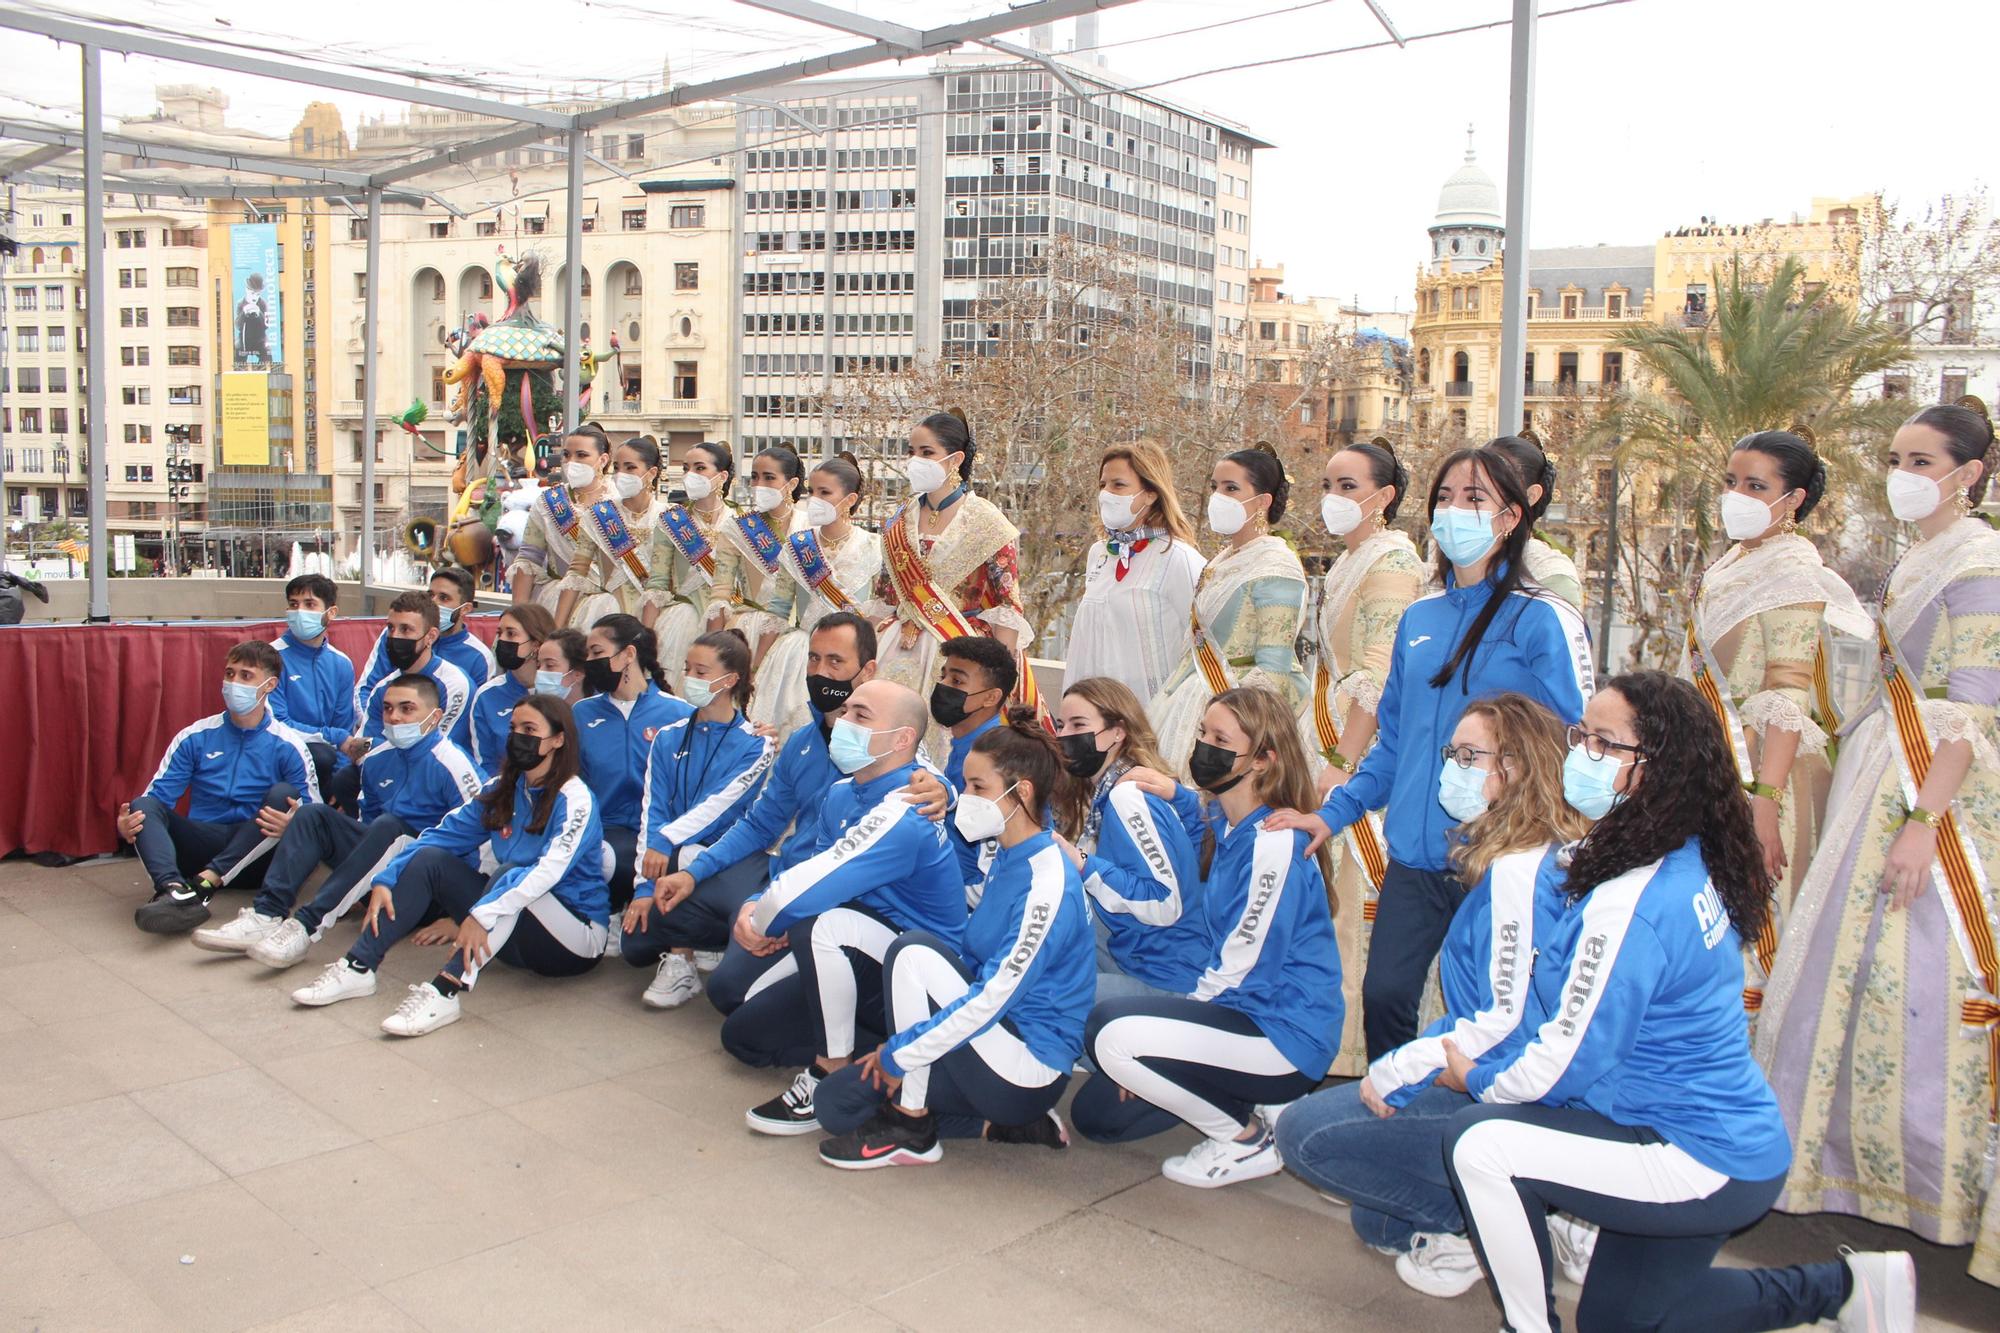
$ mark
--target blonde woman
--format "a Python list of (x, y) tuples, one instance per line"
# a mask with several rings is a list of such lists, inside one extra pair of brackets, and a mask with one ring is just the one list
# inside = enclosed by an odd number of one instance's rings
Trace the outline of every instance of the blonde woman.
[[(1465, 1094), (1435, 1086), (1448, 1038), (1472, 1058), (1494, 1048), (1517, 1026), (1533, 954), (1564, 906), (1552, 850), (1582, 836), (1590, 823), (1563, 799), (1563, 767), (1568, 751), (1564, 724), (1543, 706), (1519, 694), (1507, 693), (1472, 703), (1458, 721), (1439, 769), (1438, 801), (1460, 823), (1451, 861), (1456, 875), (1473, 886), (1452, 919), (1439, 961), (1447, 1012), (1418, 1038), (1380, 1056), (1361, 1081), (1317, 1092), (1289, 1109), (1280, 1124), (1279, 1147), (1286, 1166), (1321, 1191), (1349, 1201), (1355, 1233), (1370, 1247), (1395, 1254), (1409, 1284), (1436, 1295), (1456, 1295), (1476, 1285), (1481, 1275), (1440, 1152), (1451, 1116), (1472, 1103)], [(1580, 1234), (1567, 1226), (1551, 1229), (1559, 1258), (1580, 1259)]]
[[(1301, 737), (1314, 764), (1320, 795), (1343, 783), (1372, 745), (1377, 728), (1376, 716), (1403, 612), (1421, 593), (1425, 566), (1409, 537), (1387, 525), (1394, 520), (1408, 486), (1408, 474), (1384, 439), (1350, 446), (1329, 458), (1322, 480), (1321, 521), (1344, 546), (1322, 584), (1317, 614), (1310, 621), (1315, 653), (1311, 694), (1299, 718)], [(1373, 905), (1387, 864), (1379, 821), (1371, 814), (1350, 827), (1338, 854), (1333, 909), (1346, 989), (1342, 1041), (1331, 1072), (1354, 1077), (1367, 1068), (1361, 991)]]
[(701, 634), (726, 626), (732, 605), (740, 604), (747, 579), (737, 545), (725, 532), (738, 516), (726, 498), (734, 479), (734, 460), (727, 445), (705, 442), (690, 446), (684, 455), (681, 483), (688, 505), (667, 505), (654, 531), (650, 578), (646, 582), (640, 618), (655, 634), (670, 690), (681, 689), (686, 651)]
[(1075, 680), (1103, 677), (1121, 681), (1141, 700), (1150, 700), (1189, 657), (1192, 646), (1190, 615), (1196, 589), (1206, 564), (1176, 495), (1170, 461), (1162, 447), (1149, 441), (1108, 448), (1101, 461), (1098, 514), (1106, 539), (1092, 548), (1086, 568), (1085, 587), (1068, 640), (1066, 674)]
[(638, 436), (615, 446), (608, 482), (613, 494), (578, 508), (580, 540), (562, 584), (556, 612), (557, 623), (587, 630), (608, 614), (632, 614), (640, 604), (651, 574), (648, 562), (653, 557), (654, 532), (662, 512), (656, 489), (660, 470), (660, 449), (652, 437)]

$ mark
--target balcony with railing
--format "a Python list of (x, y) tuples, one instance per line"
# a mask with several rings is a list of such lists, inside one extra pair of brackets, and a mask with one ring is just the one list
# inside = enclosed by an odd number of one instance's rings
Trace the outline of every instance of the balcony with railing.
[(1473, 386), (1472, 381), (1452, 381), (1446, 383), (1445, 389), (1446, 398), (1468, 398), (1472, 396)]
[(1586, 381), (1568, 378), (1563, 378), (1556, 381), (1533, 381), (1524, 384), (1525, 396), (1529, 398), (1594, 397), (1616, 392), (1621, 381)]
[(1640, 321), (1645, 318), (1643, 310), (1633, 303), (1627, 302), (1614, 311), (1607, 305), (1581, 306), (1537, 306), (1529, 315), (1530, 322), (1569, 322)]

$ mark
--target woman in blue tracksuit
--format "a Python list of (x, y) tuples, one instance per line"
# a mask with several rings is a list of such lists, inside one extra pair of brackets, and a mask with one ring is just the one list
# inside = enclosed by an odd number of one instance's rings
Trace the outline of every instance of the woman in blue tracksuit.
[(653, 741), (664, 728), (693, 714), (690, 704), (666, 691), (666, 678), (658, 661), (655, 635), (634, 617), (620, 613), (602, 617), (587, 634), (582, 685), (588, 696), (574, 706), (582, 753), (582, 775), (600, 804), (607, 844), (614, 854), (614, 869), (609, 882), (612, 911), (621, 913), (632, 896), (638, 857), (638, 834), (645, 791), (645, 774)]
[(624, 912), (621, 954), (634, 967), (658, 966), (642, 998), (652, 1008), (675, 1008), (701, 993), (691, 951), (724, 949), (741, 904), (764, 883), (752, 865), (745, 874), (716, 874), (690, 885), (678, 881), (668, 896), (655, 900), (654, 883), (678, 871), (750, 811), (777, 754), (775, 743), (757, 732), (745, 712), (753, 690), (750, 648), (742, 633), (729, 628), (700, 636), (687, 650), (682, 688), (694, 713), (660, 729), (649, 748), (639, 824), (641, 859), (633, 900)]
[(941, 1137), (983, 1137), (993, 1141), (1067, 1147), (1067, 1136), (1054, 1109), (1082, 1047), (1096, 976), (1092, 929), (1079, 875), (1045, 827), (1050, 799), (1064, 785), (1061, 751), (1024, 706), (981, 736), (965, 759), (963, 788), (953, 818), (969, 843), (999, 843), (958, 947), (924, 930), (904, 933), (889, 947), (883, 965), (883, 1000), (889, 1037), (876, 1051), (828, 1076), (815, 1095), (819, 1124), (830, 1132), (819, 1154), (828, 1165), (854, 1170), (938, 1161)]
[[(1457, 824), (1452, 867), (1474, 885), (1453, 918), (1439, 962), (1447, 1013), (1420, 1036), (1374, 1060), (1365, 1078), (1317, 1092), (1287, 1109), (1278, 1127), (1278, 1146), (1286, 1167), (1323, 1192), (1349, 1202), (1354, 1230), (1372, 1249), (1397, 1256), (1399, 1276), (1426, 1294), (1457, 1296), (1478, 1283), (1482, 1276), (1442, 1162), (1441, 1146), (1451, 1118), (1469, 1103), (1465, 1094), (1435, 1085), (1447, 1037), (1468, 1054), (1482, 1054), (1506, 1038), (1520, 1021), (1536, 949), (1546, 940), (1562, 904), (1555, 848), (1582, 835), (1589, 823), (1563, 799), (1565, 726), (1542, 706), (1514, 693), (1468, 705), (1442, 761), (1435, 800)], [(1565, 1225), (1551, 1234), (1567, 1270), (1582, 1273), (1588, 1234)]]
[(1293, 710), (1274, 692), (1253, 686), (1217, 694), (1200, 721), (1188, 771), (1214, 799), (1222, 817), (1211, 830), (1212, 854), (1195, 929), (1178, 932), (1199, 975), (1186, 997), (1137, 996), (1103, 1001), (1091, 1013), (1086, 1046), (1098, 1070), (1072, 1103), (1077, 1130), (1096, 1141), (1122, 1142), (1158, 1133), (1183, 1120), (1206, 1135), (1191, 1151), (1163, 1162), (1162, 1174), (1180, 1183), (1207, 1189), (1275, 1173), (1281, 1166), (1266, 1108), (1290, 1103), (1315, 1087), (1330, 1067), (1342, 1020), (1339, 959), (1327, 897), (1324, 857), (1308, 854), (1305, 834), (1270, 830), (1263, 824), (1272, 808), (1310, 800), (1311, 781)]
[(1530, 537), (1528, 493), (1512, 461), (1482, 449), (1464, 449), (1447, 456), (1432, 483), (1428, 508), (1443, 587), (1412, 603), (1401, 618), (1379, 709), (1376, 745), (1314, 814), (1282, 810), (1272, 819), (1273, 828), (1306, 829), (1319, 840), (1386, 805), (1384, 824), (1389, 862), (1379, 896), (1362, 986), (1364, 1036), (1370, 1061), (1416, 1036), (1419, 1004), (1426, 976), (1465, 889), (1449, 868), (1448, 819), (1435, 801), (1436, 759), (1469, 701), (1511, 691), (1541, 702), (1567, 724), (1577, 721), (1594, 685), (1589, 643), (1582, 619), (1572, 607), (1526, 580), (1523, 551)]
[(452, 955), (433, 980), (411, 986), (402, 1004), (380, 1025), (389, 1035), (420, 1036), (459, 1019), (461, 993), (472, 988), (483, 965), (495, 958), (546, 977), (572, 976), (594, 969), (608, 938), (608, 905), (603, 873), (602, 828), (595, 799), (578, 774), (578, 733), (567, 703), (537, 694), (516, 705), (503, 769), (480, 796), (463, 804), (396, 854), (374, 882), (362, 930), (352, 948), (293, 998), (301, 1004), (323, 1005), (376, 992), (376, 971), (391, 947), (408, 933), (421, 930), (418, 943), (452, 943)]
[(543, 643), (554, 633), (554, 619), (546, 609), (533, 602), (514, 605), (500, 616), (492, 648), (497, 666), (493, 677), (474, 691), (467, 709), (471, 717), (472, 756), (486, 777), (497, 775), (504, 760), (513, 705), (536, 689), (537, 657)]
[(1710, 1267), (1725, 1240), (1761, 1219), (1781, 1191), (1792, 1153), (1777, 1101), (1748, 1047), (1740, 945), (1760, 928), (1772, 889), (1749, 806), (1719, 724), (1692, 685), (1653, 671), (1616, 677), (1591, 701), (1565, 764), (1566, 799), (1597, 822), (1569, 859), (1562, 888), (1567, 901), (1536, 966), (1527, 1014), (1507, 1039), (1475, 1060), (1447, 1040), (1442, 1085), (1462, 1087), (1481, 1103), (1457, 1113), (1445, 1146), (1445, 1164), (1511, 1331), (1555, 1329), (1545, 1228), (1549, 1209), (1563, 1210), (1602, 1228), (1576, 1317), (1580, 1327), (1763, 1331), (1837, 1318), (1842, 1329), (1913, 1330), (1915, 1272), (1908, 1254), (1849, 1254), (1844, 1261), (1754, 1270)]
[(1198, 795), (1174, 783), (1172, 800), (1151, 794), (1138, 783), (1123, 780), (1134, 770), (1163, 775), (1176, 768), (1163, 760), (1143, 706), (1127, 685), (1110, 677), (1093, 677), (1068, 685), (1054, 720), (1066, 770), (1081, 787), (1080, 811), (1062, 821), (1076, 840), (1057, 839), (1078, 870), (1096, 922), (1098, 999), (1137, 994), (1188, 994), (1199, 981), (1199, 965), (1175, 935), (1184, 922), (1199, 921), (1201, 884), (1198, 845), (1203, 829)]

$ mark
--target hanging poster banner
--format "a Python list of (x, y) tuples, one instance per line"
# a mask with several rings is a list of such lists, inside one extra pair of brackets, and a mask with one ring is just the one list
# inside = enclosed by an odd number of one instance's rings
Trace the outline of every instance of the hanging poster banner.
[(280, 261), (277, 225), (269, 223), (236, 224), (231, 227), (231, 286), (233, 303), (234, 365), (240, 369), (268, 367), (283, 360), (283, 346), (279, 281)]
[(270, 465), (270, 377), (267, 372), (225, 372), (220, 376), (219, 413), (222, 435), (222, 458), (225, 465), (262, 467)]

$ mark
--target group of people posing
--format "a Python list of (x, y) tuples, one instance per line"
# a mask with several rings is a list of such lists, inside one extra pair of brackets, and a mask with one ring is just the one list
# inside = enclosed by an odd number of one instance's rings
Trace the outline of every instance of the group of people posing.
[[(1051, 1147), (1197, 1130), (1163, 1174), (1208, 1189), (1289, 1169), (1350, 1208), (1355, 1230), (1420, 1291), (1455, 1296), (1487, 1279), (1512, 1330), (1553, 1328), (1555, 1272), (1583, 1281), (1582, 1325), (1914, 1328), (1914, 1269), (1902, 1253), (1759, 1271), (1710, 1267), (1725, 1240), (1775, 1207), (1867, 1215), (1973, 1251), (1974, 1274), (2000, 1281), (2000, 1210), (1990, 1198), (1997, 986), (1989, 860), (2000, 837), (2000, 536), (1970, 513), (1984, 491), (1994, 432), (1981, 412), (1938, 406), (1906, 422), (1887, 453), (1889, 505), (1917, 534), (1872, 617), (1798, 532), (1826, 486), (1809, 442), (1776, 430), (1737, 443), (1719, 519), (1733, 542), (1693, 596), (1684, 670), (1595, 680), (1574, 567), (1534, 533), (1557, 478), (1534, 441), (1509, 436), (1444, 458), (1426, 493), (1433, 563), (1393, 527), (1410, 478), (1380, 442), (1340, 450), (1325, 465), (1319, 518), (1344, 547), (1316, 599), (1279, 523), (1291, 485), (1268, 450), (1235, 451), (1214, 464), (1206, 523), (1224, 544), (1204, 559), (1156, 445), (1118, 445), (1102, 459), (1100, 520), (1060, 697), (1036, 710), (1011, 524), (969, 489), (974, 444), (962, 418), (930, 416), (911, 431), (910, 497), (878, 538), (852, 523), (860, 469), (771, 450), (752, 460), (753, 521), (728, 507), (729, 450), (690, 450), (683, 508), (657, 502), (653, 444), (568, 436), (564, 488), (531, 522), (490, 650), (464, 624), (472, 590), (450, 572), (397, 601), (362, 673), (325, 640), (336, 590), (312, 575), (289, 584), (286, 634), (230, 651), (221, 713), (185, 729), (119, 822), (157, 888), (138, 924), (286, 969), (354, 912), (356, 942), (292, 998), (309, 1006), (373, 994), (385, 953), (407, 934), (448, 952), (382, 1025), (410, 1037), (450, 1023), (493, 958), (554, 978), (590, 970), (609, 951), (653, 972), (642, 1002), (670, 1009), (706, 992), (736, 1059), (792, 1074), (745, 1122), (766, 1135), (822, 1134), (821, 1159), (851, 1170), (937, 1161), (948, 1137)], [(1881, 654), (1880, 689), (1853, 717), (1836, 716), (1823, 660), (1826, 634), (1866, 635)], [(233, 921), (205, 924), (222, 885), (256, 890)]]

